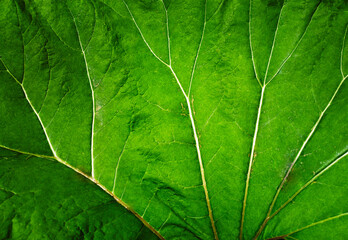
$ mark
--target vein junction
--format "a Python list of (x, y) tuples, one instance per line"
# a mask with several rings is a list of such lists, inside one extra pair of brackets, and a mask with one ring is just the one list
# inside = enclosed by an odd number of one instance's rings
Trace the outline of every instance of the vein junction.
[(13, 75), (7, 66), (0, 57), (0, 60), (3, 64), (7, 72), (20, 86), (24, 94), (26, 99), (37, 118), (43, 130), (46, 137), (48, 143), (53, 154), (53, 157), (47, 156), (31, 153), (25, 152), (0, 145), (0, 147), (16, 152), (23, 154), (26, 154), (38, 157), (45, 158), (52, 158), (63, 164), (91, 181), (97, 185), (112, 197), (116, 200), (115, 201), (121, 205), (129, 211), (136, 217), (160, 239), (165, 240), (158, 231), (157, 231), (141, 216), (128, 205), (119, 198), (112, 192), (106, 188), (96, 179), (92, 176), (87, 175), (87, 174), (75, 167), (71, 165), (67, 162), (59, 157), (54, 148), (49, 137), (49, 135), (45, 126), (41, 119), (39, 114), (34, 107), (29, 98), (25, 88), (24, 87), (24, 78), (22, 83)]
[(307, 137), (303, 143), (297, 154), (295, 158), (288, 169), (282, 181), (279, 186), (275, 195), (272, 201), (266, 216), (264, 220), (256, 234), (254, 238), (255, 240), (259, 236), (265, 227), (268, 221), (281, 211), (289, 202), (293, 199), (312, 182), (335, 164), (340, 160), (347, 155), (347, 152), (327, 166), (326, 168), (316, 175), (308, 182), (302, 187), (291, 197), (277, 210), (272, 214), (272, 211), (279, 195), (282, 189), (295, 165), (302, 153), (305, 147), (314, 133), (321, 121), (326, 112), (329, 108), (334, 100), (338, 92), (347, 78), (348, 75), (344, 76), (343, 65), (343, 52), (345, 45), (345, 40), (347, 33), (348, 26), (347, 26), (344, 34), (340, 59), (340, 70), (342, 77), (342, 79), (339, 84), (323, 111), (320, 113), (319, 117), (315, 123)]
[(76, 23), (75, 18), (69, 8), (69, 11), (73, 19), (74, 24), (75, 26), (79, 44), (82, 52), (85, 64), (87, 76), (88, 78), (91, 91), (92, 99), (92, 117), (91, 136), (91, 162), (92, 176), (94, 179), (95, 175), (94, 156), (94, 135), (95, 115), (96, 115), (95, 108), (95, 97), (93, 85), (92, 81), (90, 76), (89, 69), (86, 56), (85, 51), (82, 44), (79, 31)]
[[(199, 139), (196, 128), (190, 98), (191, 87), (198, 58), (201, 46), (203, 41), (206, 23), (206, 4), (205, 7), (205, 15), (202, 33), (195, 60), (192, 69), (189, 89), (188, 93), (186, 93), (173, 68), (171, 61), (169, 28), (168, 17), (168, 13), (163, 1), (161, 0), (165, 11), (167, 31), (168, 44), (169, 64), (156, 55), (144, 37), (137, 23), (126, 2), (122, 0), (126, 7), (145, 44), (153, 55), (163, 64), (168, 67), (176, 81), (186, 101), (188, 107), (189, 115), (193, 132), (200, 169), (209, 215), (215, 238), (218, 239), (217, 233), (211, 207), (205, 176), (200, 148)], [(272, 202), (266, 217), (255, 238), (257, 238), (262, 231), (269, 220), (274, 216), (311, 183), (340, 160), (347, 156), (347, 152), (338, 158), (317, 174), (300, 189), (276, 211), (271, 215), (275, 203), (281, 190), (289, 175), (305, 147), (312, 136), (335, 97), (346, 79), (348, 75), (344, 76), (342, 67), (343, 51), (342, 46), (341, 65), (342, 80), (330, 100), (314, 125), (311, 131), (305, 140), (288, 170), (280, 185)], [(94, 95), (93, 85), (89, 74), (89, 70), (84, 49), (83, 48), (77, 27), (75, 22), (76, 32), (77, 30), (78, 38), (85, 62), (87, 74), (91, 88), (93, 104), (93, 113), (91, 147), (92, 177), (87, 175), (69, 164), (65, 161), (59, 158), (51, 142), (46, 129), (38, 113), (32, 104), (22, 83), (17, 80), (8, 69), (1, 59), (7, 71), (21, 87), (27, 101), (40, 122), (55, 159), (82, 175), (91, 180), (113, 197), (118, 202), (137, 216), (138, 214), (106, 188), (94, 179), (93, 139), (95, 114)], [(249, 20), (249, 29), (250, 45), (253, 64), (256, 77), (261, 87), (260, 99), (250, 157), (243, 204), (242, 216), (240, 234), (240, 240), (243, 236), (242, 233), (246, 206), (249, 183), (254, 156), (264, 96), (266, 87), (280, 70), (280, 69), (291, 56), (301, 41), (305, 33), (301, 36), (300, 40), (290, 54), (285, 60), (274, 76), (267, 83), (267, 76), (272, 57), (278, 29), (278, 25), (276, 29), (266, 71), (263, 84), (259, 79), (256, 71), (252, 48), (251, 35), (251, 25)], [(137, 217), (148, 227), (156, 233), (162, 238), (141, 216)], [(279, 15), (278, 24), (282, 13), (282, 8)], [(49, 157), (39, 155), (31, 154), (40, 157)], [(306, 227), (296, 230), (296, 232), (306, 228)], [(9, 149), (15, 151), (19, 152), (21, 151)], [(344, 39), (347, 34), (345, 32)], [(324, 222), (323, 220), (317, 224)], [(25, 154), (30, 154), (28, 153), (21, 152)], [(7, 148), (5, 146), (0, 147)], [(114, 185), (115, 188), (116, 179)]]
[[(318, 8), (320, 4), (318, 4), (305, 30), (294, 48), (281, 64), (279, 68), (267, 83), (267, 77), (273, 53), (282, 12), (284, 8), (284, 3), (280, 11), (272, 45), (263, 83), (262, 85), (260, 83), (254, 61), (251, 37), (251, 10), (252, 0), (250, 0), (249, 19), (249, 37), (252, 61), (256, 78), (261, 87), (261, 94), (256, 123), (252, 146), (249, 163), (248, 171), (246, 181), (245, 193), (243, 202), (240, 232), (239, 238), (243, 240), (243, 229), (245, 213), (249, 184), (253, 162), (256, 142), (260, 118), (263, 99), (266, 86), (272, 81), (297, 48), (304, 37), (311, 22), (314, 14)], [(307, 137), (303, 143), (296, 156), (287, 171), (279, 186), (270, 206), (265, 219), (264, 220), (253, 239), (257, 239), (265, 227), (268, 221), (278, 213), (293, 199), (312, 182), (340, 160), (347, 155), (347, 152), (330, 164), (323, 170), (317, 174), (291, 197), (277, 210), (272, 215), (272, 211), (278, 197), (289, 175), (304, 149), (317, 128), (323, 117), (335, 98), (339, 90), (348, 76), (348, 75), (344, 75), (343, 66), (343, 52), (345, 40), (347, 32), (347, 26), (344, 34), (340, 61), (340, 70), (342, 75), (342, 79), (323, 111), (322, 111)]]
[(165, 12), (166, 20), (167, 34), (168, 42), (168, 46), (169, 64), (164, 61), (159, 57), (156, 54), (152, 49), (146, 40), (133, 15), (127, 3), (123, 0), (122, 0), (128, 11), (132, 19), (144, 42), (151, 53), (164, 65), (169, 68), (177, 83), (186, 101), (189, 113), (192, 128), (195, 141), (196, 148), (200, 169), (201, 176), (208, 210), (210, 220), (215, 239), (218, 239), (217, 231), (216, 229), (209, 197), (205, 176), (204, 168), (202, 159), (201, 155), (199, 139), (196, 128), (190, 99), (190, 94), (192, 81), (194, 76), (194, 72), (196, 65), (199, 53), (204, 36), (205, 29), (206, 23), (206, 8), (207, 2), (205, 2), (205, 6), (204, 21), (202, 33), (201, 38), (197, 52), (191, 75), (189, 92), (186, 93), (182, 85), (175, 72), (171, 63), (170, 42), (169, 28), (168, 17), (168, 13), (163, 0), (161, 0)]
[(261, 114), (265, 90), (266, 86), (267, 76), (275, 44), (279, 24), (284, 4), (282, 7), (279, 14), (277, 25), (274, 36), (270, 54), (267, 65), (266, 71), (262, 85), (260, 81), (257, 72), (254, 57), (252, 45), (251, 30), (251, 16), (252, 4), (252, 0), (250, 0), (249, 17), (249, 41), (251, 53), (252, 60), (255, 76), (257, 80), (261, 87), (261, 91), (259, 104), (257, 117), (255, 127), (253, 139), (248, 168), (246, 180), (244, 195), (242, 207), (241, 221), (240, 226), (239, 239), (242, 240), (243, 238), (243, 234), (244, 222), (247, 200), (250, 180), (252, 167), (254, 158), (255, 149)]

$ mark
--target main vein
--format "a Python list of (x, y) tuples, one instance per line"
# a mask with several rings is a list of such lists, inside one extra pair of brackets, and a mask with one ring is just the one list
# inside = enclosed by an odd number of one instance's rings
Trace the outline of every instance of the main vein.
[[(300, 38), (296, 44), (287, 57), (283, 60), (281, 64), (272, 77), (267, 81), (268, 74), (271, 61), (272, 57), (278, 30), (279, 28), (279, 24), (281, 16), (284, 7), (284, 3), (280, 11), (272, 45), (270, 54), (269, 59), (267, 65), (266, 72), (263, 80), (263, 84), (261, 84), (257, 71), (255, 62), (254, 57), (252, 43), (251, 32), (252, 34), (251, 27), (251, 18), (252, 4), (252, 0), (250, 0), (249, 13), (249, 40), (252, 60), (255, 76), (258, 82), (262, 89), (261, 92), (260, 103), (262, 102), (264, 92), (266, 87), (278, 74), (287, 61), (289, 60), (298, 47), (302, 41), (309, 27), (314, 15), (320, 6), (320, 1), (316, 6), (305, 29)], [(242, 239), (243, 224), (245, 212), (246, 203), (247, 195), (247, 190), (249, 186), (249, 182), (251, 173), (251, 169), (253, 161), (254, 153), (255, 143), (257, 136), (258, 126), (260, 115), (260, 109), (263, 104), (260, 104), (259, 109), (259, 113), (258, 113), (253, 142), (250, 159), (248, 173), (247, 175), (246, 188), (243, 204), (240, 239), (241, 237)]]
[(252, 167), (254, 159), (254, 156), (257, 138), (258, 133), (259, 125), (262, 109), (263, 100), (266, 87), (266, 81), (269, 68), (272, 57), (275, 44), (281, 16), (284, 5), (284, 3), (280, 11), (276, 28), (270, 53), (264, 78), (262, 85), (258, 77), (253, 55), (251, 35), (251, 16), (252, 4), (252, 0), (250, 0), (249, 15), (249, 40), (252, 59), (253, 66), (256, 78), (261, 87), (261, 91), (257, 117), (255, 127), (252, 145), (249, 162), (244, 194), (242, 209), (242, 213), (240, 226), (240, 230), (239, 239), (243, 239), (243, 231), (245, 214), (248, 194), (249, 185), (250, 181)]
[[(348, 75), (344, 76), (343, 69), (343, 63), (342, 65), (343, 57), (343, 50), (345, 46), (345, 40), (347, 32), (347, 26), (346, 28), (343, 39), (342, 48), (340, 59), (340, 70), (342, 75), (342, 79), (339, 84), (323, 111), (320, 114), (318, 118), (307, 137), (303, 143), (297, 154), (295, 158), (288, 169), (281, 183), (278, 188), (276, 193), (272, 201), (266, 216), (264, 220), (256, 234), (254, 238), (255, 240), (259, 236), (265, 227), (267, 223), (271, 218), (275, 216), (275, 214), (271, 215), (273, 208), (280, 193), (294, 166), (298, 160), (302, 153), (305, 147), (311, 138), (321, 121), (326, 112), (331, 105), (341, 87), (345, 81), (347, 79)], [(281, 209), (283, 208), (276, 210), (276, 215)]]
[(9, 69), (0, 57), (0, 60), (3, 64), (5, 66), (6, 70), (11, 77), (20, 85), (27, 101), (38, 119), (46, 137), (48, 143), (53, 154), (53, 157), (49, 156), (40, 155), (38, 154), (25, 152), (0, 145), (0, 147), (5, 148), (12, 151), (20, 153), (34, 156), (44, 158), (53, 158), (71, 169), (85, 177), (97, 185), (106, 192), (112, 197), (121, 205), (129, 211), (134, 215), (148, 228), (156, 235), (161, 239), (164, 240), (164, 239), (158, 231), (157, 231), (143, 218), (128, 205), (110, 191), (104, 187), (101, 183), (92, 176), (90, 176), (78, 169), (71, 165), (67, 162), (59, 157), (54, 149), (54, 148), (49, 137), (46, 129), (42, 121), (40, 116), (36, 110), (31, 102), (23, 85), (9, 70)]
[[(276, 201), (280, 193), (294, 166), (298, 160), (302, 153), (305, 147), (317, 128), (323, 117), (325, 113), (330, 106), (332, 102), (336, 96), (338, 92), (348, 75), (342, 79), (342, 80), (336, 89), (334, 93), (329, 102), (319, 116), (319, 117), (313, 127), (309, 134), (303, 143), (295, 158), (291, 164), (282, 181), (278, 188), (276, 193), (272, 201), (265, 219), (264, 220), (262, 224), (255, 237), (255, 239), (257, 238), (264, 228), (269, 220), (275, 215), (270, 216), (271, 214)], [(277, 213), (279, 212), (278, 210)]]
[(251, 172), (254, 156), (256, 141), (258, 132), (259, 124), (261, 113), (262, 106), (265, 88), (265, 86), (263, 86), (261, 92), (260, 100), (259, 104), (257, 117), (256, 121), (254, 134), (250, 156), (248, 169), (246, 181), (244, 196), (242, 209), (242, 213), (240, 229), (240, 233), (239, 238), (242, 239), (243, 237), (243, 232), (245, 213), (246, 205), (248, 192), (249, 184), (250, 180)]
[(189, 95), (196, 65), (199, 53), (201, 46), (203, 40), (206, 22), (206, 7), (207, 5), (205, 1), (205, 14), (203, 28), (201, 37), (194, 64), (192, 69), (192, 73), (191, 75), (189, 92), (187, 95), (184, 89), (172, 66), (171, 62), (170, 45), (170, 39), (169, 30), (168, 15), (167, 10), (163, 1), (161, 0), (165, 11), (167, 31), (168, 45), (169, 64), (164, 61), (159, 57), (155, 53), (150, 46), (146, 40), (133, 15), (127, 3), (123, 0), (122, 0), (128, 11), (133, 21), (141, 36), (147, 47), (154, 56), (162, 63), (169, 68), (177, 83), (186, 101), (193, 132), (196, 148), (199, 163), (202, 182), (210, 220), (215, 239), (217, 240), (218, 238), (217, 230), (216, 229), (211, 206), (205, 177), (205, 173), (201, 153), (199, 140), (195, 124), (192, 108)]
[(118, 203), (125, 208), (134, 215), (148, 228), (156, 235), (162, 240), (164, 240), (164, 238), (144, 219), (128, 205), (110, 191), (103, 186), (99, 181), (76, 168), (71, 165), (57, 156), (51, 157), (52, 156), (38, 155), (39, 154), (25, 152), (0, 145), (0, 147), (11, 151), (19, 153), (37, 157), (49, 159), (53, 159), (52, 158), (56, 160), (62, 164), (88, 179), (102, 189), (112, 197)]

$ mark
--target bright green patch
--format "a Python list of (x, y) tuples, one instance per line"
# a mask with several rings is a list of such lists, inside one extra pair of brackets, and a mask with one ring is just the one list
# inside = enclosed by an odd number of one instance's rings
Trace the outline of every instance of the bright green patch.
[(284, 1), (264, 0), (142, 0), (83, 0), (79, 1), (29, 0), (0, 0), (0, 148), (0, 238), (27, 239), (146, 239), (158, 237), (168, 239), (282, 239), (345, 239), (348, 216), (347, 202), (348, 90), (346, 79), (348, 75), (348, 4), (343, 0), (322, 1), (292, 0)]

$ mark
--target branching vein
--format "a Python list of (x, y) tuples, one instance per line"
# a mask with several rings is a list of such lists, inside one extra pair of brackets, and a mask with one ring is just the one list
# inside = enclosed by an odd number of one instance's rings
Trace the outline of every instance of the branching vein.
[(119, 156), (115, 170), (114, 179), (113, 188), (112, 192), (114, 193), (115, 190), (117, 177), (119, 165), (122, 157), (124, 153), (126, 146), (127, 145), (130, 134), (130, 131), (126, 139), (123, 147)]
[[(128, 11), (134, 23), (144, 42), (152, 54), (162, 63), (168, 67), (171, 66), (168, 63), (164, 62), (161, 58), (157, 56), (148, 43), (145, 38), (136, 21), (132, 13), (129, 8), (128, 4), (123, 0), (122, 0)], [(168, 36), (169, 38), (169, 35)]]
[(244, 195), (242, 209), (241, 222), (240, 226), (239, 239), (242, 240), (243, 238), (243, 232), (245, 213), (247, 201), (250, 180), (252, 167), (254, 159), (255, 148), (256, 144), (259, 125), (262, 108), (263, 99), (266, 87), (266, 81), (268, 73), (269, 68), (271, 61), (276, 40), (277, 35), (280, 21), (282, 13), (285, 3), (284, 2), (282, 6), (279, 14), (276, 28), (270, 53), (264, 78), (262, 85), (258, 77), (253, 55), (251, 37), (251, 16), (252, 4), (252, 0), (250, 0), (249, 17), (249, 35), (250, 47), (252, 56), (252, 60), (255, 73), (255, 75), (261, 87), (261, 94), (259, 104), (258, 111), (253, 139), (252, 145), (249, 162), (248, 170), (246, 180)]
[(194, 63), (192, 69), (192, 71), (190, 81), (189, 87), (188, 96), (190, 96), (192, 83), (194, 76), (194, 74), (196, 66), (198, 59), (199, 54), (204, 37), (205, 29), (206, 25), (207, 9), (207, 0), (205, 2), (205, 3), (204, 20), (202, 33), (199, 45), (197, 51)]
[[(128, 205), (106, 188), (97, 180), (92, 176), (90, 176), (78, 169), (71, 165), (70, 164), (59, 157), (54, 149), (46, 130), (46, 129), (37, 111), (36, 111), (28, 97), (28, 96), (24, 87), (18, 80), (9, 70), (9, 69), (0, 57), (0, 61), (2, 62), (8, 73), (21, 87), (27, 100), (33, 111), (37, 117), (43, 130), (45, 135), (54, 157), (53, 158), (76, 172), (80, 174), (91, 181), (97, 185), (112, 197), (116, 200), (115, 201), (125, 208), (135, 216), (160, 239), (165, 240), (164, 239), (161, 234), (157, 231), (143, 218), (135, 211)], [(24, 154), (27, 154), (39, 157), (46, 158), (51, 158), (53, 157), (48, 156), (40, 155), (32, 153), (28, 153), (18, 150), (3, 146), (0, 146), (0, 147), (5, 148), (12, 151)]]
[(74, 17), (70, 10), (69, 11), (73, 19), (74, 24), (76, 29), (77, 34), (79, 43), (83, 56), (85, 64), (87, 76), (88, 78), (91, 91), (92, 99), (92, 106), (93, 110), (92, 115), (91, 137), (91, 160), (92, 178), (96, 177), (95, 176), (95, 172), (94, 157), (94, 129), (96, 112), (95, 107), (95, 97), (93, 85), (92, 81), (90, 76), (89, 69), (86, 57), (85, 51), (82, 44), (79, 31)]
[(331, 221), (337, 219), (341, 217), (348, 216), (348, 213), (344, 213), (328, 218), (322, 220), (308, 225), (304, 227), (298, 229), (294, 231), (284, 235), (275, 237), (266, 240), (279, 240), (284, 239), (284, 238), (301, 231), (317, 225), (322, 224), (326, 222)]
[[(324, 109), (321, 113), (318, 118), (307, 137), (303, 143), (297, 154), (295, 158), (288, 169), (281, 183), (278, 188), (276, 193), (272, 201), (266, 216), (261, 226), (256, 234), (254, 238), (257, 239), (257, 238), (264, 228), (269, 220), (271, 219), (271, 214), (274, 206), (278, 197), (294, 166), (298, 160), (302, 153), (305, 147), (311, 138), (318, 126), (326, 112), (331, 105), (341, 87), (346, 79), (347, 79), (348, 75), (347, 76), (343, 76), (343, 78), (340, 82), (338, 86)], [(343, 39), (343, 43), (342, 48), (343, 50), (344, 46), (344, 41), (347, 33), (346, 29)], [(342, 49), (341, 53), (341, 61), (340, 66), (342, 66), (343, 56), (342, 58), (343, 51)], [(343, 73), (343, 70), (341, 70), (341, 73)]]
[(254, 56), (252, 44), (252, 37), (251, 32), (252, 34), (251, 27), (251, 23), (252, 17), (251, 19), (252, 5), (252, 0), (250, 0), (249, 13), (249, 40), (251, 55), (253, 67), (256, 79), (261, 87), (262, 87), (262, 85), (259, 77), (257, 72)]
[(248, 193), (249, 183), (250, 181), (251, 171), (253, 163), (255, 148), (257, 137), (258, 132), (259, 124), (261, 113), (262, 105), (264, 96), (265, 86), (262, 87), (262, 88), (259, 105), (258, 110), (257, 119), (256, 121), (254, 134), (250, 156), (248, 169), (246, 181), (244, 196), (242, 209), (242, 213), (240, 229), (240, 233), (239, 238), (242, 239), (243, 237), (243, 232), (245, 213), (246, 205)]
[(321, 2), (319, 2), (319, 3), (316, 7), (312, 14), (310, 19), (303, 33), (293, 49), (290, 53), (282, 62), (280, 66), (276, 72), (271, 78), (270, 80), (266, 82), (266, 85), (268, 85), (278, 74), (281, 70), (285, 64), (291, 57), (298, 47), (302, 41), (304, 37), (306, 34), (311, 22), (312, 22), (314, 15), (318, 9), (320, 5)]
[[(209, 197), (208, 192), (205, 176), (204, 168), (200, 149), (200, 145), (194, 119), (190, 100), (189, 93), (187, 95), (171, 64), (171, 59), (169, 59), (169, 65), (156, 55), (146, 40), (133, 15), (129, 7), (126, 2), (122, 0), (126, 7), (130, 15), (144, 42), (152, 54), (162, 63), (169, 68), (177, 83), (186, 101), (188, 109), (194, 137), (200, 169), (203, 187), (205, 195), (209, 216), (211, 223), (212, 229), (216, 240), (218, 239), (217, 231), (216, 229)], [(203, 39), (205, 27), (206, 17), (206, 9), (205, 10), (204, 25), (202, 35), (196, 57), (192, 72), (190, 86), (193, 78), (194, 71), (198, 56), (200, 47)], [(166, 17), (167, 34), (169, 55), (170, 57), (170, 40), (169, 29), (167, 9), (164, 6)], [(162, 1), (163, 5), (165, 3)], [(206, 8), (206, 3), (204, 7)]]
[(348, 152), (345, 152), (345, 153), (336, 159), (323, 169), (316, 174), (305, 184), (296, 192), (286, 201), (269, 217), (269, 219), (273, 218), (276, 215), (288, 204), (298, 195), (312, 183), (319, 177), (323, 174), (328, 170), (342, 159), (348, 155)]

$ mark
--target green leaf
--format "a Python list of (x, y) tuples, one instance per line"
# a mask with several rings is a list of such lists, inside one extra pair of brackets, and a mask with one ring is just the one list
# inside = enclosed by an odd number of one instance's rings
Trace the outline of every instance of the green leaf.
[[(347, 44), (348, 4), (343, 0), (322, 1), (290, 0), (179, 1), (159, 0), (83, 0), (79, 1), (1, 0), (0, 5), (0, 80), (0, 146), (17, 154), (0, 160), (4, 195), (18, 191), (12, 186), (16, 185), (42, 192), (52, 192), (53, 196), (61, 194), (81, 202), (80, 209), (89, 209), (92, 204), (76, 193), (62, 187), (76, 175), (82, 175), (87, 179), (75, 178), (76, 188), (86, 187), (90, 195), (100, 196), (99, 204), (114, 198), (112, 214), (107, 210), (93, 214), (93, 222), (81, 217), (73, 221), (75, 225), (94, 230), (110, 221), (120, 226), (102, 229), (105, 236), (133, 239), (145, 226), (156, 235), (144, 231), (144, 239), (156, 236), (168, 239), (345, 239), (348, 217), (347, 200), (348, 108), (347, 99), (348, 49)], [(27, 234), (32, 231), (39, 235), (61, 237), (56, 229), (43, 228), (38, 221), (22, 230)], [(23, 194), (12, 204), (12, 212), (23, 211), (20, 201), (34, 201), (35, 197)], [(72, 209), (58, 221), (61, 227), (77, 209)], [(86, 238), (99, 237), (97, 231), (78, 232)], [(57, 207), (64, 199), (51, 197), (49, 204)], [(60, 227), (65, 238), (74, 238), (68, 228)], [(53, 191), (45, 185), (49, 182), (60, 187)], [(47, 221), (53, 221), (56, 214), (53, 207)], [(29, 176), (35, 176), (33, 183), (23, 181)], [(35, 172), (45, 168), (42, 178)], [(40, 199), (38, 208), (47, 209)], [(33, 156), (26, 161), (23, 154)], [(86, 180), (97, 186), (87, 185)], [(9, 226), (8, 218), (3, 222)], [(61, 170), (55, 170), (58, 163)]]
[(156, 239), (150, 230), (144, 226), (136, 217), (128, 213), (126, 209), (119, 205), (115, 204), (114, 199), (107, 195), (99, 188), (86, 179), (60, 164), (54, 160), (49, 160), (28, 156), (1, 149), (0, 154), (0, 217), (0, 239), (7, 239), (101, 239), (111, 239), (115, 237), (119, 239)]

